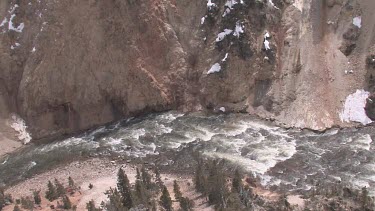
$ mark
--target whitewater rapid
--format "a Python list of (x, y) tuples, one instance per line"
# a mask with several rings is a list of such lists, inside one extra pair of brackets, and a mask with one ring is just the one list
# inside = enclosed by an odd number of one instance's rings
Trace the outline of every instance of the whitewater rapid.
[(116, 156), (131, 160), (141, 160), (153, 155), (167, 166), (179, 161), (174, 157), (167, 157), (171, 154), (182, 155), (188, 152), (189, 147), (195, 147), (204, 157), (225, 159), (234, 166), (240, 167), (244, 170), (260, 178), (262, 184), (267, 187), (279, 186), (288, 191), (308, 190), (322, 180), (335, 182), (340, 181), (359, 188), (366, 185), (371, 191), (375, 191), (375, 157), (372, 152), (374, 148), (374, 130), (370, 127), (359, 129), (333, 130), (320, 134), (309, 131), (289, 130), (275, 126), (268, 122), (259, 120), (244, 114), (212, 115), (208, 116), (200, 113), (184, 114), (176, 112), (168, 112), (123, 120), (110, 125), (97, 128), (81, 135), (52, 143), (38, 146), (32, 146), (22, 151), (0, 160), (0, 183), (6, 183), (14, 178), (23, 179), (31, 176), (40, 170), (85, 157)]

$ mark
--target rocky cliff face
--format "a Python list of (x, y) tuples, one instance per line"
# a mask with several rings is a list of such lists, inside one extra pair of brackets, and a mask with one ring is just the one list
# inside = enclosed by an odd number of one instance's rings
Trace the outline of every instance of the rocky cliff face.
[(266, 118), (272, 118), (289, 126), (322, 129), (336, 125), (348, 125), (340, 117), (346, 97), (361, 88), (374, 92), (373, 69), (366, 61), (374, 53), (375, 3), (370, 0), (255, 0), (110, 0), (106, 1), (90, 0), (70, 1), (52, 0), (8, 0), (0, 2), (0, 116), (5, 117), (11, 113), (17, 113), (26, 120), (34, 139), (58, 136), (68, 134), (128, 116), (148, 112), (172, 109), (193, 110), (203, 109), (248, 112)]

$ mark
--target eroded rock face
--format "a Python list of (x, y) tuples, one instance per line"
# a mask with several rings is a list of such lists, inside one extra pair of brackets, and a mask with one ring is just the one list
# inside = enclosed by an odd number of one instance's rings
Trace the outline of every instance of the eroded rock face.
[[(370, 0), (362, 1), (348, 1), (344, 4), (340, 1), (306, 0), (286, 1), (281, 0), (265, 1), (246, 0), (240, 1), (212, 0), (212, 6), (203, 0), (182, 1), (149, 0), (99, 1), (92, 0), (72, 1), (27, 1), (9, 0), (0, 2), (0, 115), (6, 116), (10, 113), (18, 113), (26, 120), (35, 139), (69, 134), (125, 117), (148, 112), (172, 109), (193, 110), (217, 110), (223, 106), (227, 111), (241, 111), (275, 119), (289, 126), (323, 129), (335, 125), (344, 125), (338, 117), (344, 98), (366, 83), (366, 56), (374, 41), (371, 29), (374, 25), (372, 12), (375, 7), (375, 3)], [(346, 45), (348, 39), (355, 47), (345, 56), (340, 50), (340, 46)], [(362, 16), (362, 28), (353, 27), (353, 17)], [(210, 74), (206, 73), (215, 64), (220, 65), (220, 71)], [(353, 70), (354, 75), (345, 74), (345, 70)], [(350, 33), (353, 28), (355, 36)]]

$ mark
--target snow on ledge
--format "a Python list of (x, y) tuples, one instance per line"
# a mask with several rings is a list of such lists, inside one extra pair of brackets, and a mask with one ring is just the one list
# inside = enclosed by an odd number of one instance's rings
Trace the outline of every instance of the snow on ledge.
[(9, 125), (18, 133), (17, 135), (18, 139), (24, 143), (25, 144), (29, 143), (30, 142), (32, 138), (30, 134), (27, 131), (27, 127), (25, 121), (21, 118), (16, 115), (12, 115), (12, 123)]
[(212, 8), (210, 7), (214, 7), (217, 5), (214, 3), (212, 3), (212, 0), (208, 0), (207, 6), (209, 10), (210, 9)]
[(270, 41), (269, 43), (268, 39), (270, 36), (270, 35), (267, 31), (264, 36), (264, 44), (265, 50), (270, 50), (271, 49), (270, 46)]
[(233, 30), (228, 29), (224, 29), (224, 31), (218, 34), (216, 41), (217, 42), (219, 42), (223, 40), (226, 36), (231, 34), (233, 31)]
[(215, 63), (210, 69), (207, 73), (207, 75), (220, 72), (221, 71), (221, 67), (219, 63)]
[(348, 96), (347, 97), (342, 111), (339, 115), (342, 122), (358, 122), (363, 124), (364, 125), (370, 124), (372, 121), (366, 114), (365, 110), (366, 100), (369, 97), (370, 93), (361, 89), (363, 90), (358, 90), (354, 93)]
[(361, 28), (361, 16), (359, 16), (354, 18), (353, 19), (353, 25), (358, 26), (356, 27)]

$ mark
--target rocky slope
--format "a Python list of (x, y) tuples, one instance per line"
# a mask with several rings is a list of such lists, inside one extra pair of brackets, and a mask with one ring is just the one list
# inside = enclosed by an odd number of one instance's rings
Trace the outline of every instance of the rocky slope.
[[(374, 92), (374, 66), (371, 59), (374, 54), (375, 4), (372, 0), (264, 0), (153, 0), (111, 0), (107, 1), (85, 0), (78, 1), (44, 0), (8, 0), (0, 2), (0, 117), (7, 118), (10, 113), (17, 113), (25, 120), (34, 139), (49, 138), (72, 133), (121, 118), (142, 113), (172, 109), (230, 111), (248, 112), (266, 118), (272, 118), (288, 126), (305, 127), (319, 130), (336, 125), (343, 126), (352, 125), (353, 118), (346, 118), (342, 115), (346, 98), (358, 89)], [(370, 104), (367, 112), (370, 117), (374, 109)], [(363, 106), (357, 106), (359, 113), (364, 113)]]

